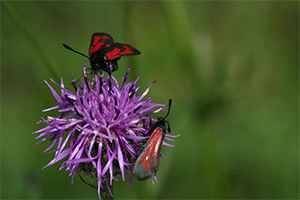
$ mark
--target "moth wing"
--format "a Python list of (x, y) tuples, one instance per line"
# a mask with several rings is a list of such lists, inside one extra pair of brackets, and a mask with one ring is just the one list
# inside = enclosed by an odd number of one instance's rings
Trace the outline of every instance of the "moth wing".
[(122, 57), (126, 56), (135, 55), (141, 54), (138, 50), (127, 44), (115, 43), (114, 45), (121, 50), (120, 51), (119, 53), (118, 51), (118, 55), (120, 55)]
[(109, 47), (102, 50), (103, 51), (105, 55), (105, 59), (108, 60), (120, 59), (120, 58), (125, 56), (136, 55), (140, 54), (140, 52), (134, 48), (129, 45), (125, 44), (115, 43), (113, 45), (109, 46)]
[(102, 50), (104, 55), (104, 59), (107, 60), (111, 61), (113, 60), (120, 59), (121, 57), (121, 55), (119, 54), (121, 51), (121, 49), (115, 44), (114, 44), (110, 46), (109, 47)]
[(155, 176), (157, 169), (158, 171), (159, 161), (160, 151), (162, 143), (163, 135), (162, 130), (158, 128), (156, 128), (153, 132), (141, 153), (139, 154), (134, 166), (133, 172), (133, 176), (135, 176), (138, 180), (142, 181), (154, 176)]
[(89, 55), (90, 55), (95, 52), (99, 50), (101, 50), (110, 47), (114, 42), (113, 38), (108, 34), (104, 33), (95, 33), (92, 35), (91, 42), (89, 50)]
[(144, 165), (143, 165), (138, 162), (136, 162), (134, 166), (133, 172), (133, 176), (135, 176), (139, 181), (143, 181), (151, 177), (152, 176), (152, 172), (146, 169)]

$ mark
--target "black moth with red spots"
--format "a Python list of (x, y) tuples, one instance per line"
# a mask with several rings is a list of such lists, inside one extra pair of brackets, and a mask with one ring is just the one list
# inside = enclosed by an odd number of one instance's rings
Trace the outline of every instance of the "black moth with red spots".
[(110, 71), (110, 63), (112, 67), (111, 72), (117, 71), (118, 67), (117, 62), (121, 57), (141, 54), (138, 50), (134, 48), (127, 44), (116, 43), (115, 44), (113, 39), (109, 34), (103, 33), (94, 33), (92, 36), (89, 51), (89, 56), (87, 56), (73, 49), (67, 45), (63, 44), (64, 47), (72, 51), (88, 58), (90, 61), (93, 73), (95, 73), (98, 71), (102, 70), (108, 72)]
[[(149, 129), (148, 134), (152, 134), (151, 135), (146, 144), (143, 145), (138, 153), (136, 161), (133, 168), (133, 176), (135, 176), (139, 181), (143, 181), (156, 175), (156, 171), (158, 170), (160, 153), (163, 140), (165, 136), (167, 128), (166, 125), (166, 118), (169, 114), (172, 101), (170, 98), (169, 103), (169, 107), (168, 112), (166, 116), (162, 118), (159, 118), (157, 122)], [(172, 132), (170, 130), (170, 126), (168, 126), (168, 132)]]

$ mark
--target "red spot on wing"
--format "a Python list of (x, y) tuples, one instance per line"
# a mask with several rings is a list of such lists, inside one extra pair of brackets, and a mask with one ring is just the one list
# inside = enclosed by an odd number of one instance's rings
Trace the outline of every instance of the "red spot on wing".
[(141, 160), (141, 165), (145, 167), (144, 168), (148, 171), (152, 170), (151, 169), (151, 162), (149, 160), (145, 160), (143, 163)]
[(121, 56), (117, 54), (120, 52), (120, 49), (116, 47), (114, 47), (114, 49), (106, 54), (108, 60), (111, 60), (121, 57)]
[(93, 45), (96, 45), (97, 44), (99, 40), (108, 38), (108, 36), (100, 36), (102, 37), (99, 36), (95, 36), (93, 43)]
[(143, 165), (147, 171), (148, 169), (150, 172), (154, 164), (159, 163), (157, 162), (153, 163), (154, 158), (155, 159), (158, 160), (160, 152), (162, 141), (162, 131), (160, 128), (156, 128), (151, 135), (144, 150), (144, 153), (140, 161), (141, 165)]
[(128, 46), (124, 45), (125, 50), (124, 50), (121, 52), (119, 52), (120, 55), (129, 54), (135, 53), (131, 50), (130, 49)]
[(160, 155), (159, 156), (162, 142), (162, 130), (158, 128), (156, 128), (155, 131), (157, 131), (155, 139), (153, 145), (153, 149), (151, 153), (151, 157), (156, 158), (154, 159), (158, 159)]
[(108, 60), (112, 60), (122, 57), (119, 55), (110, 55), (112, 56), (108, 56), (107, 58)]
[(89, 54), (93, 54), (92, 53), (99, 50), (102, 45), (104, 45), (104, 42), (100, 42), (95, 46), (91, 45), (90, 49)]

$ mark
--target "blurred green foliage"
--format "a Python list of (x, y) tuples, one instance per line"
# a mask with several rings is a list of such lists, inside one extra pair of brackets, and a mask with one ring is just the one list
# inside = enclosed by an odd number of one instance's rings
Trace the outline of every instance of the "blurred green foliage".
[(159, 183), (153, 186), (151, 181), (140, 182), (134, 179), (128, 189), (129, 174), (124, 181), (114, 181), (114, 194), (117, 199), (134, 199), (149, 198), (166, 199), (211, 198), (266, 199), (270, 198), (283, 199), (299, 199), (299, 2), (202, 2), (166, 1), (162, 2), (118, 1), (57, 1), (7, 2), (1, 1), (1, 194), (2, 199), (98, 199), (97, 191), (85, 185), (76, 176), (73, 186), (68, 174), (58, 170), (60, 163), (42, 170), (45, 165), (53, 158), (53, 154), (45, 155), (41, 152), (52, 143), (46, 141), (37, 146), (31, 147), (36, 142), (32, 133), (45, 125), (34, 125), (41, 116), (56, 115), (56, 111), (45, 113), (40, 112), (56, 104), (51, 92), (43, 81), (52, 78), (58, 83), (62, 76), (66, 83), (71, 80), (73, 74), (79, 78), (82, 73), (82, 67), (86, 59), (63, 48), (62, 43), (66, 43), (75, 49), (84, 53), (88, 51), (91, 34), (95, 32), (105, 32), (111, 34), (116, 41), (130, 44), (143, 53), (138, 56), (123, 58), (119, 61), (120, 69), (113, 74), (119, 79), (124, 75), (128, 64), (131, 64), (130, 81), (140, 76), (139, 84), (142, 90), (146, 89), (154, 79), (158, 79), (149, 94), (154, 102), (167, 103), (169, 98), (173, 98), (173, 108), (169, 119), (173, 134), (182, 134), (175, 142), (175, 148), (162, 147), (162, 151), (166, 158), (162, 158), (157, 176)]

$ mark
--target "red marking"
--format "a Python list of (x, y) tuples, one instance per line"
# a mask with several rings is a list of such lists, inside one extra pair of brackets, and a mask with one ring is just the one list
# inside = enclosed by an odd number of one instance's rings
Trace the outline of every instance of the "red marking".
[(151, 149), (148, 145), (147, 143), (147, 146), (145, 150), (145, 152), (142, 158), (141, 159), (140, 163), (144, 166), (146, 170), (150, 170), (151, 168), (151, 162), (149, 161), (149, 157), (150, 155), (148, 154), (151, 154)]
[(151, 169), (151, 162), (148, 160), (143, 163), (141, 161), (141, 165), (143, 165), (146, 170), (150, 171)]
[(91, 54), (96, 51), (100, 49), (99, 48), (103, 45), (104, 45), (104, 42), (99, 42), (95, 47), (91, 46), (89, 53), (90, 54)]
[(96, 45), (101, 38), (102, 37), (96, 36), (95, 37), (93, 43), (93, 45)]
[(109, 38), (107, 36), (103, 36), (99, 37), (100, 36), (95, 36), (93, 43), (93, 45), (96, 45), (97, 44), (99, 40)]
[(160, 155), (160, 151), (162, 142), (162, 131), (160, 128), (156, 128), (151, 135), (148, 141), (144, 151), (145, 151), (140, 161), (140, 164), (144, 166), (146, 170), (151, 171), (152, 167), (157, 163), (158, 165), (158, 162), (153, 163), (154, 160), (152, 159), (158, 159)]
[(106, 44), (106, 48), (110, 47), (111, 45), (110, 44)]
[(117, 54), (120, 52), (120, 49), (116, 47), (111, 51), (106, 54), (106, 55), (109, 61), (110, 60), (111, 60), (121, 57), (121, 56)]
[(154, 139), (153, 147), (153, 151), (151, 152), (151, 156), (157, 159), (158, 158), (159, 158), (160, 151), (162, 140), (162, 131), (160, 128), (157, 134), (155, 141)]
[(123, 55), (124, 54), (129, 54), (134, 53), (132, 50), (131, 51), (129, 47), (124, 45), (125, 50), (119, 53), (119, 54)]
[(111, 56), (107, 56), (108, 61), (109, 60), (113, 60), (117, 58), (120, 58), (122, 56), (118, 55), (109, 55)]

